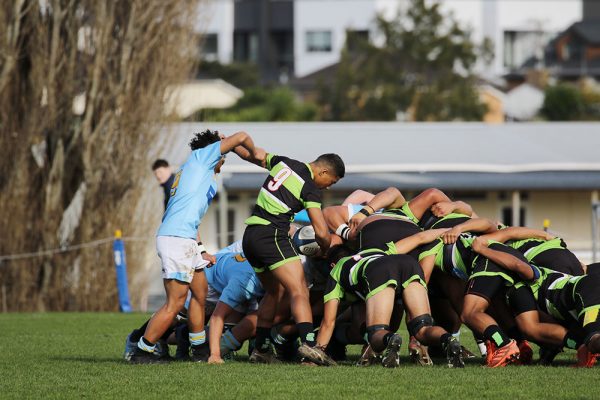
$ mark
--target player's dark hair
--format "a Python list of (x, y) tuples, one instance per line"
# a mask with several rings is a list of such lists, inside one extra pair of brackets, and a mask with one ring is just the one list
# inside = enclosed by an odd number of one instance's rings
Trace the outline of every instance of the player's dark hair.
[(169, 163), (166, 160), (162, 159), (156, 159), (152, 165), (152, 169), (153, 171), (159, 168), (164, 167), (169, 167)]
[(322, 164), (326, 165), (339, 179), (343, 178), (345, 174), (345, 166), (343, 161), (339, 155), (332, 153), (326, 153), (328, 154), (323, 154), (318, 157), (315, 161), (315, 163)]
[(329, 250), (327, 254), (327, 259), (329, 264), (335, 264), (341, 259), (355, 254), (355, 251), (343, 244), (332, 246)]
[(194, 133), (194, 137), (189, 144), (192, 150), (200, 149), (205, 147), (216, 142), (221, 141), (219, 136), (218, 131), (212, 131), (208, 129), (198, 133)]

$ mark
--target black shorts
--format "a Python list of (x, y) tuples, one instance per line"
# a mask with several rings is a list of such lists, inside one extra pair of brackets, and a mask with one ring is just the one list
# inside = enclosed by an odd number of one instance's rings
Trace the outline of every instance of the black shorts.
[[(467, 286), (466, 294), (473, 294), (485, 298), (489, 301), (497, 294), (502, 293), (505, 287), (512, 286), (517, 279), (513, 273), (503, 268), (484, 257), (478, 255), (473, 262), (473, 271), (469, 278)], [(492, 243), (489, 247), (494, 250), (496, 250), (511, 254), (525, 262), (528, 262), (521, 253), (514, 249), (504, 245), (496, 243)]]
[[(400, 219), (379, 219), (364, 226), (359, 233), (359, 245), (361, 250), (375, 248), (385, 250), (389, 249), (387, 243), (395, 242), (422, 231), (415, 223)], [(408, 253), (416, 259), (418, 258), (419, 251), (416, 249)]]
[(358, 280), (359, 290), (366, 300), (388, 287), (395, 287), (396, 291), (396, 296), (400, 297), (403, 289), (411, 282), (416, 281), (426, 287), (423, 272), (418, 262), (411, 257), (406, 255), (390, 255), (381, 257), (369, 263), (365, 268)]
[(510, 288), (507, 294), (508, 302), (510, 308), (511, 308), (515, 315), (518, 315), (522, 313), (532, 311), (539, 310), (536, 300), (531, 290), (526, 284), (517, 288), (516, 287)]
[(586, 344), (592, 335), (600, 333), (600, 285), (600, 275), (594, 274), (592, 275), (587, 275), (582, 278), (575, 284), (574, 291), (574, 297), (576, 310), (578, 314), (578, 318), (583, 328), (586, 335)]
[(577, 276), (585, 274), (580, 262), (574, 254), (569, 250), (565, 248), (553, 248), (544, 251), (532, 258), (531, 261), (533, 264), (571, 275)]
[(256, 273), (260, 273), (266, 270), (273, 270), (286, 263), (295, 260), (299, 260), (300, 256), (298, 255), (286, 230), (279, 229), (270, 225), (248, 225), (244, 233), (242, 244), (244, 254)]

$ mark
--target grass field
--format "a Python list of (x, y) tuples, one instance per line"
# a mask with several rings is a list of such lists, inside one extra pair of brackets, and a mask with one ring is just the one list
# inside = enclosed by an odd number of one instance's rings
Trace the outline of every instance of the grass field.
[[(402, 367), (392, 370), (376, 367), (360, 368), (349, 365), (328, 368), (293, 365), (271, 366), (248, 364), (243, 350), (235, 360), (221, 366), (189, 363), (173, 363), (165, 365), (130, 365), (121, 359), (125, 335), (148, 318), (146, 314), (77, 313), (49, 313), (45, 314), (0, 314), (0, 398), (174, 398), (190, 395), (203, 399), (312, 398), (381, 399), (386, 398), (466, 399), (553, 399), (557, 398), (582, 399), (599, 398), (598, 385), (600, 378), (598, 368), (576, 369), (569, 367), (574, 352), (559, 355), (557, 367), (515, 366), (494, 370), (482, 368), (476, 360), (461, 370), (450, 370), (440, 365), (429, 368), (413, 366), (404, 357)], [(475, 350), (475, 343), (465, 330), (462, 340), (471, 350)], [(356, 345), (349, 348), (350, 359), (356, 360), (359, 350)]]

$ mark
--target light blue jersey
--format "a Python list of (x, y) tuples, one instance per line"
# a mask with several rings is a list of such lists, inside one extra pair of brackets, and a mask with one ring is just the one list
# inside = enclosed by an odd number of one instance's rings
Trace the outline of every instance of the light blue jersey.
[[(310, 224), (311, 223), (310, 219), (306, 210), (303, 210), (295, 214), (293, 222)], [(347, 206), (349, 215), (349, 219), (363, 208), (363, 205), (357, 204), (348, 204)]]
[(221, 293), (219, 300), (231, 307), (235, 308), (249, 301), (264, 295), (264, 291), (259, 280), (249, 262), (244, 258), (243, 253), (237, 252), (220, 252), (216, 254), (216, 263), (212, 266), (204, 269), (205, 274), (209, 285), (216, 291)]
[(210, 204), (217, 191), (217, 187), (214, 175), (214, 168), (221, 159), (220, 140), (201, 149), (194, 150), (180, 169), (176, 172), (174, 182), (171, 188), (170, 197), (167, 208), (163, 216), (162, 223), (158, 231), (157, 236), (173, 236), (185, 238), (196, 239), (198, 227)]

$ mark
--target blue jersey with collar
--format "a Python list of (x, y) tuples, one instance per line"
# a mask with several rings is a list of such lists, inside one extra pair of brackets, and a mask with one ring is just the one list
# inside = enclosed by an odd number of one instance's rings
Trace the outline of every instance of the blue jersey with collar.
[(209, 285), (215, 290), (221, 294), (219, 300), (231, 307), (234, 308), (246, 302), (264, 295), (264, 291), (259, 280), (250, 264), (241, 252), (220, 252), (216, 254), (216, 263), (212, 266), (204, 269), (205, 274)]
[(171, 188), (169, 201), (157, 234), (159, 236), (172, 236), (196, 239), (199, 225), (217, 191), (217, 187), (214, 174), (214, 168), (221, 159), (220, 140), (203, 148), (192, 151), (185, 163), (175, 174), (175, 179)]

